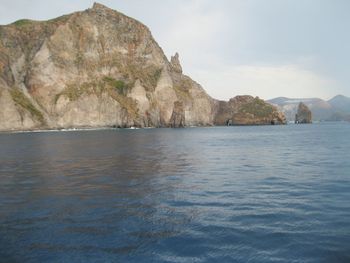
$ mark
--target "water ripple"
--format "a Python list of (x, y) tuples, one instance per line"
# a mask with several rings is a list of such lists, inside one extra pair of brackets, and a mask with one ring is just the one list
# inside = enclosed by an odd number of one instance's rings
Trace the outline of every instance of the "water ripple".
[(299, 262), (350, 262), (350, 163), (350, 141), (348, 137), (350, 125), (344, 124), (294, 125), (284, 126), (181, 129), (176, 130), (164, 129), (140, 130), (136, 133), (129, 130), (51, 133), (0, 134), (0, 262), (7, 262)]

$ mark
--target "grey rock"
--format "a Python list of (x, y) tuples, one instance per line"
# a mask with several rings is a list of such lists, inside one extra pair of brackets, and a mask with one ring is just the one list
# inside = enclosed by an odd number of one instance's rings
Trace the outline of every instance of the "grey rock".
[(310, 110), (305, 104), (301, 102), (298, 107), (297, 113), (295, 117), (295, 123), (301, 124), (305, 124), (312, 123), (312, 114)]

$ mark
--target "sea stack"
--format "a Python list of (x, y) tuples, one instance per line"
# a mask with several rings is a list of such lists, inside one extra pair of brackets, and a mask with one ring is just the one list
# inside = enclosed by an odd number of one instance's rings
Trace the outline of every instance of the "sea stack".
[(297, 113), (295, 117), (295, 123), (300, 124), (305, 124), (312, 123), (312, 113), (310, 110), (304, 103), (300, 102), (298, 108)]

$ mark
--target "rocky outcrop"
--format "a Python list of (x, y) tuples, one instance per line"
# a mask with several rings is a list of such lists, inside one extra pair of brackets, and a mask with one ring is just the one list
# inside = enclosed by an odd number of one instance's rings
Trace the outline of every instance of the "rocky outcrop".
[(318, 121), (324, 121), (329, 120), (334, 113), (338, 111), (327, 101), (317, 98), (290, 98), (280, 97), (267, 101), (268, 102), (274, 105), (282, 112), (283, 112), (289, 122), (295, 122), (295, 116), (297, 113), (298, 107), (300, 102), (303, 102), (312, 112), (312, 116), (313, 120)]
[(218, 110), (214, 120), (215, 125), (268, 125), (285, 124), (286, 122), (285, 116), (280, 112), (278, 111), (276, 107), (269, 104), (262, 100), (257, 97), (247, 96), (238, 96), (233, 98), (228, 102), (219, 102), (218, 106)]
[(182, 73), (182, 67), (179, 60), (179, 55), (177, 52), (175, 55), (171, 57), (171, 65), (173, 70), (178, 73)]
[(312, 114), (308, 107), (303, 103), (301, 102), (298, 107), (297, 113), (295, 117), (295, 123), (302, 124), (312, 123)]
[(178, 54), (172, 57), (170, 63), (147, 27), (139, 22), (118, 12), (96, 3), (92, 8), (47, 21), (20, 20), (5, 26), (0, 26), (0, 130), (16, 130), (91, 127), (128, 127), (132, 126), (143, 127), (175, 127), (223, 124), (234, 108), (236, 114), (234, 120), (253, 124), (268, 123), (273, 116), (269, 112), (265, 119), (258, 114), (248, 116), (245, 110), (237, 110), (236, 101), (219, 102), (211, 98), (198, 83), (183, 74)]

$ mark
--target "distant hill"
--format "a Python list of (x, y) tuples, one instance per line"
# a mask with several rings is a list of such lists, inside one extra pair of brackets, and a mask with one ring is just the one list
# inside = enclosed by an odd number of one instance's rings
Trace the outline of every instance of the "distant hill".
[(340, 112), (349, 113), (350, 113), (350, 98), (342, 95), (338, 95), (336, 96), (327, 102), (333, 107), (333, 108)]
[(332, 100), (327, 101), (317, 98), (294, 98), (278, 97), (267, 101), (276, 106), (285, 114), (287, 121), (294, 121), (295, 116), (299, 103), (302, 102), (308, 106), (312, 112), (313, 117), (313, 121), (337, 121), (350, 120), (350, 98), (342, 95), (338, 95), (331, 99)]

